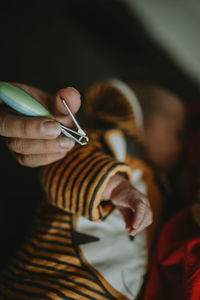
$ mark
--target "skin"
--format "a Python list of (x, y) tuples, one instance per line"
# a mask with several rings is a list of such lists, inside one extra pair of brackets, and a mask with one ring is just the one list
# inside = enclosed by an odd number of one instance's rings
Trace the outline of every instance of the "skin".
[(176, 163), (182, 151), (183, 145), (183, 138), (185, 123), (185, 115), (186, 117), (185, 109), (181, 101), (172, 94), (162, 90), (157, 93), (156, 97), (160, 100), (160, 104), (159, 111), (156, 111), (149, 116), (147, 121), (145, 122), (143, 139), (143, 143), (147, 159), (160, 171), (168, 172)]
[[(49, 164), (62, 158), (71, 150), (74, 145), (74, 141), (73, 140), (60, 135), (61, 132), (59, 123), (45, 118), (31, 118), (20, 115), (10, 109), (0, 100), (0, 136), (4, 137), (6, 143), (8, 148), (13, 154), (17, 161), (22, 165), (28, 167), (36, 167)], [(61, 96), (65, 100), (73, 114), (77, 112), (80, 106), (81, 101), (79, 92), (71, 87), (64, 88), (58, 91), (55, 95), (51, 95), (33, 87), (17, 83), (12, 83), (23, 89), (30, 94), (48, 109), (50, 113), (54, 115), (57, 120), (65, 125), (70, 127), (72, 125), (72, 121), (60, 99)]]
[(134, 236), (152, 223), (153, 217), (149, 202), (149, 200), (143, 194), (136, 190), (122, 174), (115, 174), (109, 181), (103, 193), (102, 197), (102, 201), (110, 200), (113, 204), (120, 212), (125, 222), (125, 226), (127, 230), (130, 235)]

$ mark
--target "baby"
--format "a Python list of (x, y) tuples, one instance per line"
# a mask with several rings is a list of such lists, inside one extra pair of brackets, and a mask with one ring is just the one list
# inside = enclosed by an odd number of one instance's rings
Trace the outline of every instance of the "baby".
[(199, 121), (200, 109), (199, 103), (193, 103), (189, 107), (188, 111), (189, 121), (188, 131), (187, 146), (185, 150), (185, 156), (183, 169), (184, 175), (184, 182), (181, 187), (183, 191), (181, 199), (185, 203), (184, 208), (180, 211), (167, 222), (161, 232), (155, 251), (150, 275), (147, 282), (143, 299), (148, 300), (154, 300), (167, 299), (176, 300), (199, 299), (200, 291), (200, 231), (200, 150), (200, 125)]
[(131, 86), (134, 90), (140, 102), (142, 108), (144, 119), (144, 126), (143, 143), (146, 157), (159, 172), (168, 172), (177, 162), (182, 150), (183, 144), (183, 136), (185, 129), (185, 121), (186, 113), (184, 105), (179, 98), (172, 93), (160, 87), (148, 85), (146, 84), (132, 83)]
[[(107, 129), (110, 127), (120, 128), (129, 135), (135, 135), (136, 130), (135, 125), (137, 124), (139, 132), (140, 140), (143, 146), (143, 153), (146, 159), (160, 172), (167, 172), (176, 164), (182, 150), (183, 144), (183, 136), (185, 129), (185, 125), (186, 113), (185, 108), (182, 102), (176, 95), (161, 87), (145, 83), (131, 82), (126, 84), (116, 79), (112, 79), (105, 81), (111, 86), (119, 90), (121, 94), (121, 100), (116, 101), (116, 92), (111, 91), (111, 87), (105, 92), (106, 87), (96, 86), (96, 90), (90, 90), (89, 93), (90, 98), (96, 98), (91, 100), (92, 106), (86, 103), (83, 109), (87, 109), (86, 113), (88, 125), (96, 129), (100, 126)], [(129, 99), (129, 106), (134, 105), (135, 117), (135, 123), (130, 120), (133, 119), (130, 106), (128, 107), (127, 99)], [(115, 97), (115, 101), (111, 98)], [(130, 126), (128, 126), (128, 121)]]
[[(47, 201), (39, 208), (34, 220), (31, 232), (23, 243), (10, 263), (2, 273), (0, 284), (2, 297), (16, 299), (136, 299), (143, 283), (143, 278), (147, 271), (148, 259), (151, 253), (152, 245), (162, 214), (162, 195), (155, 181), (154, 170), (146, 164), (141, 154), (143, 148), (147, 159), (163, 170), (162, 160), (154, 161), (154, 151), (148, 151), (150, 141), (146, 143), (154, 131), (146, 130), (152, 121), (146, 123), (144, 109), (129, 86), (119, 80), (113, 80), (93, 85), (85, 96), (83, 119), (84, 124), (88, 130), (90, 141), (86, 147), (76, 146), (63, 160), (45, 167), (41, 168), (41, 182)], [(148, 200), (145, 195), (149, 198), (154, 215), (154, 221), (152, 225), (145, 229), (152, 221), (152, 216)]]

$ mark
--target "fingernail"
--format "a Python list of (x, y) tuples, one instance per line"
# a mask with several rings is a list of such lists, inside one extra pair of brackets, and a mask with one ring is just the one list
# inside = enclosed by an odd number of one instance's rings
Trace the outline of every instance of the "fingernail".
[(60, 135), (61, 131), (61, 129), (59, 123), (58, 123), (54, 121), (44, 121), (41, 125), (41, 131), (44, 136), (55, 136), (55, 137)]
[(69, 148), (70, 149), (75, 145), (75, 141), (71, 139), (67, 138), (63, 136), (61, 136), (60, 139), (60, 143), (61, 147), (65, 148)]
[(136, 232), (130, 232), (129, 235), (130, 236), (134, 238), (136, 236)]

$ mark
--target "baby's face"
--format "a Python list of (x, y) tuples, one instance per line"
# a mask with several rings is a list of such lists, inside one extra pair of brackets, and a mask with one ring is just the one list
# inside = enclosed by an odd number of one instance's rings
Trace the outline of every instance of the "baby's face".
[(152, 162), (159, 170), (167, 171), (174, 166), (180, 156), (182, 150), (183, 144), (183, 138), (185, 118), (185, 111), (183, 105), (180, 103), (173, 103), (175, 104), (169, 102), (169, 106), (165, 110), (163, 113), (156, 114), (152, 115), (152, 116), (145, 127), (144, 137), (144, 141), (145, 149), (148, 160)]

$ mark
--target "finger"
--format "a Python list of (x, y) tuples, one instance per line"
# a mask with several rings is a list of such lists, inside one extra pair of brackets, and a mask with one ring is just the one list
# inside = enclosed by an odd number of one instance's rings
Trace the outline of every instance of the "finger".
[(32, 167), (32, 168), (46, 165), (52, 163), (61, 159), (65, 157), (66, 156), (66, 152), (57, 152), (59, 153), (45, 154), (40, 154), (26, 155), (16, 154), (16, 160), (22, 165), (26, 167)]
[(137, 233), (138, 233), (142, 231), (147, 227), (152, 224), (153, 220), (153, 215), (151, 210), (146, 210), (145, 214), (144, 215), (143, 219), (136, 230), (134, 228), (133, 230), (135, 235), (135, 230), (136, 232)]
[(137, 230), (132, 228), (132, 221), (133, 223), (134, 214), (132, 210), (128, 208), (121, 207), (117, 207), (120, 212), (121, 213), (125, 223), (125, 226), (127, 230), (129, 235), (134, 236), (137, 234)]
[(46, 153), (47, 154), (66, 151), (66, 152), (70, 151), (75, 144), (74, 140), (61, 136), (57, 137), (59, 138), (49, 140), (41, 139), (42, 140), (34, 139), (30, 139), (12, 138), (8, 138), (6, 139), (6, 143), (10, 151), (20, 154), (28, 155), (33, 154), (42, 154)]
[(147, 197), (135, 189), (131, 192), (133, 192), (131, 199), (129, 196), (128, 200), (128, 204), (131, 209), (135, 212), (135, 217), (133, 221), (132, 227), (135, 229), (138, 229), (143, 220), (144, 217), (146, 212), (149, 212), (149, 214), (152, 214), (149, 201)]
[(77, 112), (80, 107), (81, 101), (79, 92), (75, 89), (71, 87), (67, 87), (58, 91), (55, 97), (52, 98), (51, 105), (50, 109), (53, 115), (55, 116), (58, 121), (68, 126), (72, 125), (72, 120), (62, 101), (61, 102), (61, 98), (65, 100), (69, 108), (74, 115)]
[[(145, 196), (141, 196), (139, 201), (144, 204), (143, 205), (144, 210), (143, 219), (141, 214), (141, 217), (140, 222), (138, 219), (137, 228), (135, 229), (140, 230), (140, 227), (143, 226), (144, 223), (146, 227), (148, 223), (151, 222), (152, 222), (153, 215), (152, 212), (149, 202), (149, 201)], [(137, 206), (140, 205), (138, 201), (135, 207), (136, 211), (137, 210)], [(132, 225), (134, 229), (135, 227), (135, 220), (133, 220), (133, 224)], [(141, 205), (140, 208), (138, 209), (141, 209)]]
[(135, 214), (132, 224), (132, 228), (136, 230), (137, 230), (141, 223), (144, 217), (145, 213), (146, 207), (145, 203), (140, 200), (136, 200), (135, 202), (134, 200), (134, 207), (133, 212), (134, 210)]
[(33, 139), (45, 139), (43, 138), (49, 139), (54, 138), (60, 135), (61, 131), (61, 129), (59, 123), (55, 121), (49, 119), (39, 118), (30, 118), (21, 116), (13, 113), (8, 110), (1, 110), (0, 113), (0, 135), (6, 137), (30, 138)]
[(57, 119), (64, 124), (70, 126), (72, 123), (71, 117), (69, 115), (61, 100), (62, 97), (66, 102), (73, 114), (77, 112), (80, 107), (81, 102), (80, 95), (80, 94), (75, 88), (69, 87), (64, 88), (60, 90), (55, 94), (57, 95), (51, 95), (35, 87), (26, 85), (19, 83), (14, 82), (16, 83), (11, 83), (13, 84), (24, 90), (31, 95), (43, 105), (47, 108), (48, 111), (52, 113), (55, 117)]
[(120, 212), (124, 220), (126, 229), (129, 231), (131, 228), (132, 230), (132, 224), (133, 214), (131, 210), (126, 208), (117, 206), (117, 208)]

